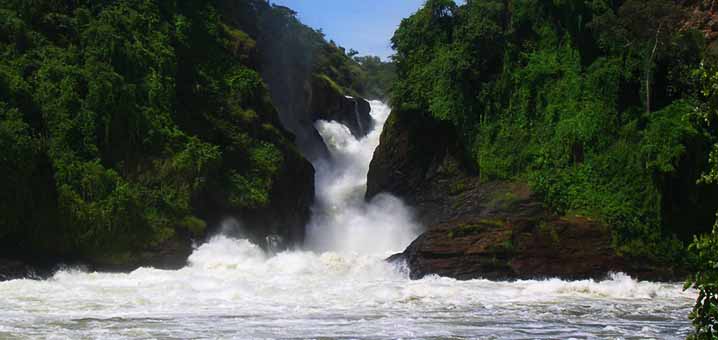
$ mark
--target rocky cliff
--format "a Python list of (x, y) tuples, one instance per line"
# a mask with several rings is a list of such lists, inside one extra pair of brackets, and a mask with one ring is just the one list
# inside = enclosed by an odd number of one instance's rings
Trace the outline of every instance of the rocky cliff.
[(396, 195), (415, 208), (418, 219), (427, 230), (402, 253), (392, 256), (388, 261), (405, 261), (414, 279), (433, 274), (462, 279), (521, 279), (558, 277), (568, 279), (602, 278), (611, 272), (625, 272), (642, 279), (661, 280), (682, 279), (683, 272), (654, 259), (622, 256), (614, 244), (610, 226), (590, 218), (574, 215), (559, 216), (551, 212), (526, 183), (501, 181), (483, 182), (462, 160), (463, 153), (456, 137), (446, 125), (425, 118), (419, 113), (394, 111), (387, 122), (369, 171), (367, 200), (384, 190)]

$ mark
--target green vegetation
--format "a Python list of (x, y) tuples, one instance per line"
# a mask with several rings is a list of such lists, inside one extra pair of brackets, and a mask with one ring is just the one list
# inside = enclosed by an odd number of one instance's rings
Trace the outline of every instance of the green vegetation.
[(715, 339), (718, 333), (718, 224), (711, 234), (701, 236), (696, 238), (689, 248), (694, 253), (696, 258), (697, 270), (688, 280), (685, 285), (685, 289), (692, 288), (697, 289), (699, 294), (694, 307), (689, 316), (693, 323), (695, 330), (689, 339), (701, 340)]
[(200, 237), (207, 228), (197, 202), (209, 200), (228, 209), (249, 209), (268, 205), (274, 176), (284, 167), (284, 158), (296, 152), (282, 130), (254, 59), (256, 40), (235, 25), (225, 22), (212, 1), (181, 2), (144, 0), (106, 1), (36, 2), (1, 0), (0, 11), (0, 148), (0, 246), (29, 253), (81, 256), (122, 253), (165, 241), (182, 229)]
[(360, 64), (364, 72), (365, 76), (364, 80), (365, 84), (365, 96), (370, 99), (386, 100), (391, 91), (391, 87), (396, 80), (396, 74), (395, 65), (390, 62), (383, 62), (379, 57), (371, 56), (363, 56), (359, 57), (354, 57), (354, 60)]
[[(685, 287), (698, 289), (699, 295), (690, 317), (696, 330), (690, 339), (715, 339), (718, 335), (718, 219), (710, 234), (696, 236), (689, 249), (694, 256), (695, 273), (687, 281)], [(718, 70), (715, 66), (711, 67), (705, 66), (698, 71), (702, 86), (702, 94), (705, 99), (703, 110), (697, 110), (693, 117), (704, 133), (714, 132), (718, 121)], [(712, 183), (718, 183), (718, 143), (714, 143), (710, 152), (709, 167), (701, 178), (701, 182)]]
[[(282, 126), (262, 77), (296, 69), (321, 78), (339, 93), (366, 96), (372, 77), (344, 49), (324, 40), (323, 33), (301, 24), (292, 10), (260, 0), (218, 1), (170, 1), (148, 0), (99, 1), (34, 1), (0, 0), (0, 148), (0, 239), (4, 253), (120, 259), (131, 258), (134, 251), (162, 243), (180, 233), (200, 237), (205, 234), (207, 216), (265, 208), (272, 203), (272, 188), (278, 175), (291, 170), (301, 156)], [(372, 86), (371, 95), (383, 97), (387, 88)], [(301, 77), (285, 74), (298, 88), (302, 89)], [(382, 68), (369, 57), (362, 64)]]
[(503, 192), (497, 192), (494, 196), (489, 198), (487, 206), (491, 207), (495, 207), (503, 205), (507, 205), (517, 201), (517, 195), (513, 192), (509, 190)]
[(717, 140), (715, 132), (700, 128), (693, 117), (705, 103), (695, 72), (705, 58), (703, 35), (683, 25), (685, 9), (668, 0), (588, 1), (529, 1), (469, 0), (461, 7), (449, 0), (429, 0), (419, 12), (403, 21), (393, 38), (398, 79), (392, 89), (392, 106), (398, 111), (452, 124), (460, 137), (468, 168), (478, 168), (482, 180), (527, 180), (553, 210), (561, 214), (571, 212), (600, 220), (611, 226), (619, 251), (627, 255), (680, 259), (684, 251), (679, 239), (688, 241), (693, 234), (707, 231), (714, 217), (710, 211), (716, 207), (716, 185), (696, 182), (707, 165), (707, 148)]
[(448, 192), (452, 195), (459, 195), (463, 193), (467, 190), (467, 187), (466, 180), (458, 180), (452, 184)]

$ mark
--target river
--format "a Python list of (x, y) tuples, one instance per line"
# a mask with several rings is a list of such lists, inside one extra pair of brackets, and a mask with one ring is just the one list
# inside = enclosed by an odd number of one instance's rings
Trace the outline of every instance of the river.
[(695, 298), (695, 291), (684, 292), (680, 284), (641, 282), (619, 273), (604, 281), (562, 281), (557, 279), (534, 281), (496, 282), (485, 280), (460, 281), (433, 276), (409, 281), (406, 269), (383, 262), (385, 257), (406, 247), (422, 230), (412, 219), (411, 209), (391, 195), (381, 195), (368, 203), (363, 200), (368, 166), (390, 108), (379, 102), (372, 102), (372, 114), (377, 128), (359, 141), (345, 127), (335, 122), (317, 122), (317, 128), (330, 149), (332, 160), (317, 162), (317, 199), (305, 249), (269, 254), (248, 241), (220, 235), (197, 247), (185, 268), (173, 271), (142, 268), (126, 274), (92, 273), (70, 268), (58, 272), (47, 281), (17, 280), (0, 283), (0, 339), (114, 339), (137, 338), (172, 339), (208, 338), (287, 339), (460, 339), (685, 339), (691, 328), (687, 316)]

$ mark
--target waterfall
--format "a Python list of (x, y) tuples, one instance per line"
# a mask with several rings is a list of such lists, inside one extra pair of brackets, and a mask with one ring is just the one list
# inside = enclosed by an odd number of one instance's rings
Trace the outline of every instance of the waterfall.
[[(329, 149), (331, 159), (315, 161), (316, 175), (316, 202), (313, 208), (313, 217), (308, 227), (307, 248), (317, 251), (332, 251), (349, 253), (389, 255), (394, 252), (401, 252), (419, 233), (419, 228), (413, 219), (411, 211), (397, 198), (387, 194), (378, 195), (370, 202), (364, 202), (369, 167), (373, 154), (379, 143), (381, 132), (390, 112), (390, 108), (379, 101), (371, 101), (371, 116), (374, 121), (374, 129), (361, 139), (354, 137), (348, 127), (334, 121), (317, 121), (316, 127)], [(361, 126), (357, 108), (357, 120)]]

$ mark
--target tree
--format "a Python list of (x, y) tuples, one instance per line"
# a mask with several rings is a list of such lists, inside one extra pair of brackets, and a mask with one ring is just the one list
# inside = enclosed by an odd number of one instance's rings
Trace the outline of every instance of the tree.
[(670, 0), (628, 0), (618, 9), (617, 14), (610, 12), (596, 19), (592, 26), (598, 31), (599, 39), (604, 46), (617, 52), (622, 51), (629, 54), (637, 51), (643, 63), (644, 103), (646, 112), (650, 113), (652, 109), (651, 103), (652, 99), (652, 73), (655, 67), (655, 62), (658, 57), (667, 50), (679, 31), (680, 23), (685, 17), (684, 9)]
[[(718, 335), (718, 218), (710, 234), (696, 237), (689, 248), (695, 256), (696, 270), (686, 283), (685, 288), (694, 288), (698, 290), (699, 295), (690, 316), (694, 326), (694, 332), (689, 339), (715, 339)], [(707, 65), (698, 71), (703, 83), (703, 92), (706, 102), (704, 109), (696, 112), (693, 118), (697, 125), (701, 126), (706, 133), (711, 133), (718, 121), (718, 70)], [(710, 166), (700, 181), (707, 183), (718, 183), (718, 143), (710, 150), (709, 161)]]

